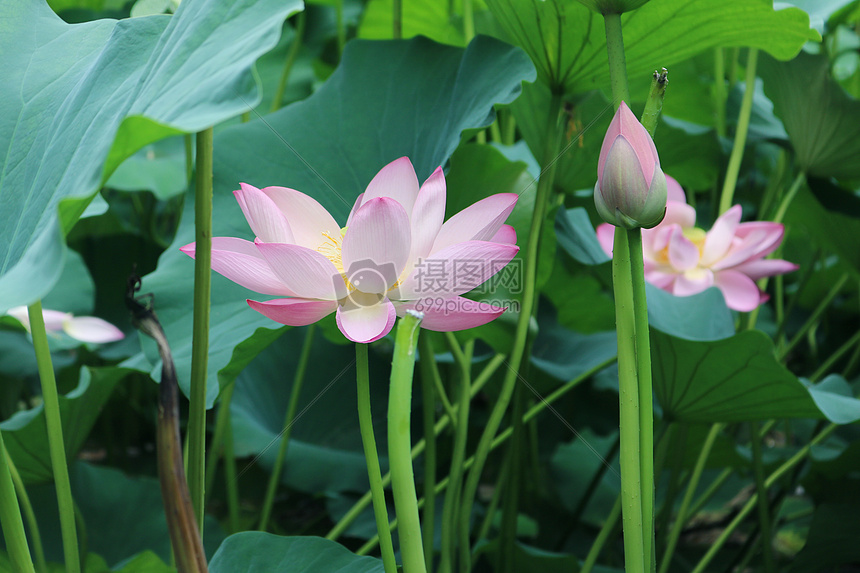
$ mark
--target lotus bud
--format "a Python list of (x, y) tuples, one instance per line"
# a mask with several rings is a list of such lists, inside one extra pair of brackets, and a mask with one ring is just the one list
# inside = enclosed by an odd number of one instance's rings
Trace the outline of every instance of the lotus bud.
[(626, 12), (632, 11), (637, 9), (650, 0), (579, 0), (579, 2), (595, 12), (602, 14), (620, 14)]
[(667, 202), (667, 187), (666, 178), (661, 169), (656, 148), (650, 135), (623, 101), (610, 124), (603, 142), (599, 156), (598, 177), (594, 195), (596, 208), (603, 220), (613, 225), (629, 229), (654, 227), (663, 220)]

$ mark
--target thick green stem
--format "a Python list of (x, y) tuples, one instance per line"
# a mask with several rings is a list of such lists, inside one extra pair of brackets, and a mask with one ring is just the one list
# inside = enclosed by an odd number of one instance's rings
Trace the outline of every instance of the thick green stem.
[[(344, 515), (326, 535), (326, 539), (334, 540), (338, 539), (366, 508), (371, 502), (372, 495), (369, 490)], [(506, 355), (498, 354), (490, 361), (472, 385), (470, 396), (474, 397), (483, 387), (498, 368), (505, 361)], [(434, 436), (438, 436), (442, 431), (450, 425), (450, 419), (447, 414), (441, 417), (434, 426)], [(422, 438), (412, 449), (412, 459), (416, 459), (425, 449), (426, 442)], [(383, 488), (390, 483), (390, 471), (382, 478)], [(439, 492), (438, 487), (435, 491)]]
[(398, 322), (390, 382), (388, 421), (388, 443), (392, 491), (399, 528), (399, 543), (404, 573), (422, 573), (427, 572), (411, 455), (411, 431), (410, 427), (412, 390), (415, 356), (420, 330), (421, 314), (408, 311)]
[[(710, 548), (700, 560), (692, 573), (703, 573), (706, 569), (716, 554), (756, 505), (758, 496), (753, 494), (735, 517), (712, 544)], [(838, 426), (835, 424), (830, 424), (794, 455), (786, 461), (765, 480), (764, 485), (768, 489), (787, 472), (806, 457), (814, 446), (822, 442), (833, 433)]]
[(436, 461), (436, 443), (434, 427), (436, 414), (435, 409), (436, 401), (435, 378), (439, 376), (433, 353), (432, 343), (429, 336), (419, 337), (419, 347), (420, 357), (419, 366), (421, 373), (423, 412), (423, 426), (425, 447), (424, 458), (424, 497), (426, 501), (422, 515), (422, 532), (426, 567), (428, 571), (433, 571), (433, 563), (435, 532), (435, 491), (437, 466)]
[(744, 152), (749, 126), (755, 85), (758, 49), (750, 48), (748, 54), (746, 76), (745, 91), (738, 119), (733, 148), (731, 154), (720, 199), (719, 214), (725, 213), (732, 205), (734, 192), (736, 187), (740, 168)]
[(34, 573), (34, 567), (28, 545), (18, 501), (9, 464), (9, 458), (0, 431), (0, 523), (2, 527), (4, 540), (11, 564), (16, 572), (27, 573)]
[(206, 388), (209, 346), (209, 327), (211, 267), (212, 175), (213, 129), (209, 128), (197, 134), (197, 150), (195, 196), (195, 259), (191, 376), (189, 399), (188, 438), (188, 486), (198, 525), (202, 535), (203, 527), (205, 484), (206, 408)]
[(305, 374), (315, 332), (315, 325), (309, 325), (306, 331), (305, 338), (295, 373), (292, 388), (284, 421), (278, 454), (269, 481), (261, 512), (259, 531), (266, 531), (270, 517), (281, 473), (287, 452), (293, 424), (298, 405)]
[(368, 354), (367, 344), (356, 343), (357, 390), (360, 430), (367, 467), (374, 512), (378, 533), (380, 537), (380, 546), (385, 573), (397, 573), (397, 568), (390, 531), (383, 483), (374, 433), (371, 408)]
[(758, 498), (759, 522), (765, 573), (774, 573), (774, 558), (772, 548), (770, 515), (769, 500), (766, 487), (764, 483), (765, 479), (761, 442), (758, 433), (758, 423), (752, 420), (749, 424), (750, 428), (750, 439), (753, 458), (753, 462), (756, 490)]
[(679, 537), (687, 518), (689, 508), (711, 450), (716, 439), (723, 427), (723, 424), (714, 424), (706, 438), (695, 465), (684, 497), (668, 538), (667, 546), (660, 565), (659, 573), (665, 573), (669, 568)]
[[(234, 445), (234, 437), (232, 424), (232, 420), (228, 414), (228, 419), (223, 444), (223, 453), (225, 484), (226, 489), (228, 512), (228, 522), (231, 534), (241, 531), (240, 520), (240, 507)], [(231, 384), (229, 388), (235, 388), (235, 384)], [(229, 413), (229, 402), (227, 408)], [(232, 399), (232, 390), (230, 393)]]
[[(560, 142), (560, 131), (558, 127), (558, 120), (561, 107), (561, 95), (553, 92), (548, 112), (544, 141), (546, 145), (542, 159), (542, 171), (536, 194), (534, 209), (526, 247), (522, 302), (515, 333), (510, 362), (498, 398), (487, 422), (476, 449), (475, 462), (468, 475), (464, 489), (460, 511), (460, 527), (461, 543), (468, 544), (470, 516), (483, 469), (494, 437), (501, 423), (512, 396), (526, 348), (529, 326), (537, 299), (536, 282), (540, 237), (554, 180), (557, 156)], [(466, 567), (464, 571), (469, 571), (472, 567)]]
[(610, 74), (610, 83), (614, 106), (616, 110), (622, 101), (629, 103), (629, 93), (626, 66), (626, 59), (623, 41), (621, 18), (621, 14), (604, 14), (606, 39)]
[(306, 13), (303, 9), (296, 17), (295, 35), (288, 51), (271, 106), (270, 111), (274, 112), (280, 109), (290, 74), (295, 63), (303, 41), (306, 24)]
[(620, 454), (623, 535), (625, 552), (625, 568), (628, 573), (641, 573), (650, 568), (650, 557), (646, 560), (643, 525), (640, 444), (640, 406), (634, 310), (634, 299), (629, 236), (625, 229), (616, 226), (615, 233), (612, 266), (616, 313), (616, 324), (618, 343)]
[(650, 341), (643, 261), (641, 229), (627, 230), (630, 251), (631, 271), (631, 278), (633, 286), (633, 299), (634, 327), (636, 346), (637, 374), (639, 393), (639, 443), (642, 501), (643, 539), (647, 568), (656, 570), (656, 558), (654, 550), (654, 470), (653, 399)]
[(79, 573), (81, 564), (74, 515), (74, 505), (71, 490), (64, 444), (58, 394), (43, 315), (41, 302), (37, 301), (28, 308), (29, 319), (41, 385), (48, 437), (49, 450), (59, 509), (65, 563), (68, 573)]

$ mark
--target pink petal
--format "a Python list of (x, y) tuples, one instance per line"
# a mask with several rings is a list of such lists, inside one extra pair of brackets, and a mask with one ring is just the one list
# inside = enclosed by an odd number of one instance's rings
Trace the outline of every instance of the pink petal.
[(477, 302), (459, 296), (448, 298), (429, 297), (408, 303), (396, 305), (398, 315), (402, 316), (408, 308), (425, 314), (420, 326), (429, 330), (444, 332), (463, 330), (483, 325), (497, 318), (505, 312), (504, 308), (491, 305), (485, 302)]
[(799, 268), (796, 264), (780, 259), (758, 259), (744, 263), (733, 268), (733, 270), (744, 274), (753, 280), (757, 280), (763, 278), (795, 271)]
[(515, 228), (513, 226), (504, 224), (490, 240), (493, 242), (499, 243), (516, 244), (517, 240), (517, 236)]
[(439, 231), (443, 224), (446, 204), (446, 184), (442, 168), (438, 167), (421, 187), (411, 215), (412, 245), (409, 260), (414, 261), (427, 257)]
[(729, 308), (742, 312), (748, 312), (753, 310), (761, 304), (762, 300), (761, 292), (753, 280), (744, 274), (733, 270), (724, 270), (716, 274), (715, 284), (722, 292)]
[(366, 293), (384, 293), (397, 281), (407, 262), (410, 253), (411, 241), (411, 232), (408, 215), (400, 203), (390, 197), (380, 197), (366, 200), (360, 209), (356, 212), (343, 240), (342, 253), (343, 266), (350, 282), (360, 290)]
[(717, 261), (712, 267), (716, 270), (727, 269), (765, 256), (774, 251), (780, 244), (784, 235), (784, 228), (781, 224), (770, 222), (753, 222), (740, 224), (735, 233), (735, 240), (732, 247), (722, 260)]
[(361, 206), (364, 198), (364, 193), (361, 193), (357, 198), (352, 208), (348, 217), (346, 227), (348, 228), (352, 221), (354, 215), (358, 210)]
[(452, 245), (468, 241), (489, 241), (496, 234), (510, 214), (516, 204), (518, 196), (512, 193), (502, 193), (493, 195), (475, 203), (456, 214), (443, 224), (438, 234), (430, 252), (434, 253)]
[(608, 223), (602, 223), (597, 227), (596, 232), (597, 238), (604, 251), (608, 256), (612, 257), (613, 253), (615, 228), (614, 226)]
[(252, 230), (258, 239), (265, 242), (280, 243), (294, 243), (294, 237), (286, 217), (272, 200), (260, 190), (248, 184), (241, 183), (241, 189), (233, 192)]
[(407, 157), (402, 157), (393, 161), (381, 169), (368, 185), (365, 192), (362, 206), (372, 199), (383, 197), (389, 197), (399, 202), (407, 214), (411, 215), (419, 190), (418, 180), (411, 162)]
[(346, 303), (337, 308), (336, 321), (341, 332), (351, 341), (361, 343), (369, 343), (384, 337), (393, 327), (396, 317), (395, 307), (389, 300), (385, 299), (380, 303), (369, 306), (356, 305), (351, 299), (347, 298)]
[(274, 273), (287, 289), (298, 297), (330, 301), (343, 298), (348, 292), (342, 276), (332, 262), (319, 252), (298, 245), (256, 242), (256, 247)]
[[(261, 254), (255, 244), (242, 239), (229, 237), (216, 237), (212, 239), (211, 269), (230, 280), (248, 289), (263, 294), (283, 296), (295, 296), (295, 294), (280, 281)], [(196, 243), (192, 243), (179, 249), (194, 259)]]
[(97, 317), (74, 317), (65, 322), (63, 329), (70, 337), (83, 342), (94, 343), (106, 343), (120, 340), (124, 338), (124, 333), (113, 325)]
[(665, 175), (667, 184), (668, 201), (681, 203), (686, 205), (686, 197), (682, 187), (674, 178), (668, 175)]
[(259, 301), (247, 300), (250, 307), (267, 317), (277, 322), (291, 326), (303, 326), (315, 323), (336, 310), (338, 305), (337, 301), (324, 301), (295, 298), (287, 298), (268, 301)]
[[(63, 330), (66, 321), (72, 318), (73, 314), (54, 310), (47, 309), (43, 309), (42, 313), (45, 324), (46, 331), (58, 331)], [(29, 325), (29, 312), (27, 307), (23, 307), (27, 318), (27, 325)]]
[(618, 137), (623, 137), (630, 145), (635, 153), (642, 171), (647, 187), (651, 182), (656, 167), (659, 163), (656, 147), (647, 131), (624, 102), (622, 102), (611, 122), (602, 144), (599, 157), (598, 174), (602, 177), (606, 161), (610, 150), (615, 143)]
[(677, 227), (670, 237), (668, 255), (669, 261), (673, 268), (679, 271), (687, 271), (696, 267), (699, 263), (700, 255), (698, 247), (683, 235), (683, 234)]
[(340, 237), (340, 227), (326, 209), (310, 196), (295, 190), (283, 187), (266, 187), (261, 191), (269, 197), (285, 216), (294, 237), (292, 243), (315, 249), (327, 241), (324, 233), (332, 237)]
[(702, 257), (702, 265), (706, 266), (710, 266), (726, 255), (732, 245), (742, 214), (742, 209), (740, 205), (734, 205), (716, 220), (711, 230), (707, 232), (703, 248)]
[(676, 279), (679, 275), (675, 273), (667, 273), (656, 270), (646, 270), (644, 274), (646, 281), (661, 289), (669, 292), (673, 292), (673, 286)]
[(520, 249), (516, 245), (479, 241), (469, 241), (446, 247), (420, 262), (415, 269), (399, 286), (400, 300), (414, 300), (429, 296), (447, 298), (465, 293), (479, 286), (507, 265)]
[(714, 275), (709, 269), (702, 269), (695, 272), (686, 273), (677, 275), (672, 287), (672, 294), (679, 296), (689, 296), (703, 291), (714, 285)]
[(643, 230), (643, 233), (651, 233), (656, 229), (665, 226), (676, 224), (683, 228), (690, 228), (695, 226), (696, 218), (696, 212), (693, 207), (684, 203), (674, 202), (668, 202), (667, 205), (666, 215), (659, 225), (653, 229)]

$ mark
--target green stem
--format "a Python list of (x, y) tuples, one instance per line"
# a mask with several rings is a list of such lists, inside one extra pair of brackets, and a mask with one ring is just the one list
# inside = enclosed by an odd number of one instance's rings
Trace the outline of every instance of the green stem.
[(465, 41), (467, 45), (475, 37), (475, 30), (472, 0), (463, 0), (463, 29)]
[(848, 280), (850, 274), (844, 273), (831, 288), (825, 296), (821, 300), (813, 312), (798, 331), (778, 357), (781, 359), (786, 356), (802, 341), (806, 334), (820, 319), (824, 312)]
[(795, 178), (791, 186), (779, 206), (773, 218), (773, 222), (781, 222), (788, 208), (802, 186), (802, 185), (806, 180), (806, 173), (801, 170)]
[(594, 541), (578, 573), (590, 573), (594, 567), (599, 556), (606, 542), (609, 538), (616, 524), (621, 513), (621, 495), (618, 495), (611, 511)]
[(633, 280), (631, 274), (631, 257), (628, 232), (624, 229), (616, 226), (615, 231), (612, 267), (616, 314), (616, 324), (618, 343), (620, 454), (623, 536), (624, 542), (625, 566), (628, 573), (643, 573), (646, 569), (646, 556), (650, 560), (645, 551), (643, 524), (640, 443), (640, 405), (635, 330)]
[[(656, 522), (656, 530), (663, 532), (669, 531), (669, 522), (681, 484), (682, 468), (685, 455), (689, 424), (681, 422), (673, 425), (673, 431), (667, 452), (665, 447), (662, 452), (664, 460), (671, 451), (672, 457), (672, 466), (670, 472), (668, 487), (660, 510), (657, 515)], [(666, 535), (662, 534), (660, 539), (662, 547), (655, 546), (655, 553), (661, 550), (665, 553), (666, 541)], [(657, 475), (661, 475), (658, 469)]]
[(344, 0), (336, 0), (335, 8), (336, 12), (336, 21), (338, 54), (342, 56), (346, 40), (346, 30), (343, 11)]
[(725, 483), (732, 474), (732, 469), (725, 469), (713, 480), (691, 506), (688, 512), (688, 516), (694, 516), (699, 512)]
[(617, 109), (622, 101), (629, 102), (629, 93), (626, 66), (626, 59), (624, 47), (621, 20), (621, 14), (604, 14), (606, 39), (610, 76), (611, 91), (613, 99), (614, 109)]
[[(523, 417), (523, 423), (527, 423), (534, 419), (538, 414), (573, 388), (596, 373), (610, 365), (615, 361), (614, 357), (593, 368), (558, 389), (543, 400), (528, 410)], [(497, 436), (491, 443), (490, 450), (494, 450), (508, 440), (514, 431), (509, 426)], [(372, 539), (355, 553), (361, 555), (366, 554), (378, 543), (378, 539)], [(434, 491), (436, 495), (447, 489), (449, 482), (449, 478), (447, 477), (438, 482)], [(476, 461), (475, 455), (464, 460), (464, 470), (470, 469)], [(392, 520), (390, 530), (396, 529), (396, 520)], [(423, 497), (418, 503), (419, 509), (424, 505)], [(418, 445), (412, 451), (413, 460), (417, 454), (415, 450)], [(333, 539), (331, 533), (325, 538)], [(367, 506), (359, 508), (359, 513)], [(355, 506), (350, 510), (350, 514), (355, 510)], [(437, 423), (437, 430), (440, 431)]]
[(499, 532), (500, 549), (498, 554), (499, 566), (495, 569), (503, 573), (514, 573), (516, 553), (516, 540), (519, 499), (523, 469), (522, 464), (522, 453), (525, 427), (522, 419), (524, 404), (523, 388), (518, 386), (514, 391), (511, 428), (512, 432), (508, 447), (507, 463), (508, 467), (507, 492), (503, 502), (501, 526)]
[(718, 137), (722, 138), (726, 136), (726, 101), (727, 99), (725, 77), (725, 62), (723, 49), (719, 47), (714, 49), (714, 92), (715, 120), (715, 125)]
[(235, 388), (235, 383), (229, 386), (230, 390), (230, 394), (226, 409), (228, 413), (227, 425), (223, 443), (223, 453), (225, 484), (227, 497), (228, 515), (228, 522), (231, 534), (241, 531), (240, 518), (240, 507), (234, 445), (234, 437), (231, 417), (229, 415), (229, 403), (232, 399), (232, 388)]
[(209, 346), (209, 319), (211, 286), (212, 163), (213, 129), (209, 128), (197, 134), (197, 150), (195, 204), (195, 236), (196, 240), (195, 257), (192, 347), (191, 380), (189, 397), (188, 440), (188, 484), (192, 503), (201, 535), (203, 530), (205, 480), (206, 412), (206, 389)]
[(815, 382), (825, 375), (839, 359), (846, 354), (849, 350), (860, 342), (860, 331), (858, 331), (832, 354), (821, 365), (810, 377), (810, 381)]
[(408, 310), (398, 324), (396, 336), (390, 383), (388, 422), (388, 443), (392, 491), (399, 528), (399, 543), (404, 573), (426, 573), (426, 566), (411, 455), (411, 432), (410, 428), (412, 389), (416, 350), (420, 331), (421, 314)]
[(668, 82), (668, 73), (664, 67), (661, 72), (654, 71), (651, 87), (649, 93), (640, 121), (653, 139), (661, 112)]
[(652, 375), (649, 328), (644, 273), (644, 260), (642, 254), (642, 244), (641, 229), (627, 230), (630, 252), (631, 276), (633, 287), (633, 306), (639, 398), (639, 446), (642, 500), (643, 538), (647, 568), (656, 570), (656, 556), (654, 550), (654, 499), (655, 495), (654, 476), (654, 433)]
[(392, 30), (394, 39), (402, 39), (402, 7), (403, 5), (402, 0), (393, 0), (392, 15)]
[(34, 568), (28, 545), (21, 514), (9, 463), (9, 457), (0, 431), (0, 523), (11, 564), (16, 572), (23, 572), (34, 573)]
[(665, 573), (669, 568), (679, 537), (687, 518), (689, 507), (715, 440), (724, 426), (723, 424), (713, 424), (706, 438), (696, 462), (685, 494), (668, 538), (667, 546), (660, 565), (659, 573)]
[[(326, 539), (337, 540), (367, 507), (371, 502), (372, 496), (369, 490), (344, 515), (326, 535)], [(472, 384), (471, 393), (472, 398), (481, 390), (498, 368), (505, 361), (506, 356), (498, 353), (488, 364)], [(438, 436), (450, 423), (450, 418), (444, 414), (434, 426), (434, 435)], [(426, 442), (422, 438), (412, 449), (412, 459), (416, 459), (425, 449)], [(390, 471), (382, 478), (383, 488), (390, 483)]]
[(31, 331), (41, 384), (48, 437), (49, 450), (59, 509), (65, 563), (68, 573), (80, 573), (80, 560), (74, 514), (74, 506), (68, 472), (58, 394), (43, 315), (41, 302), (38, 301), (29, 306), (28, 311)]
[[(551, 99), (545, 132), (545, 147), (542, 159), (543, 170), (538, 185), (526, 249), (522, 300), (511, 353), (511, 360), (497, 400), (483, 431), (475, 452), (475, 462), (466, 479), (460, 511), (460, 527), (461, 543), (468, 544), (470, 516), (483, 469), (494, 437), (501, 423), (514, 391), (527, 342), (529, 326), (535, 306), (536, 296), (536, 278), (540, 238), (553, 185), (560, 141), (560, 131), (557, 126), (561, 107), (561, 94), (553, 92)], [(463, 571), (469, 571), (472, 567), (466, 567)]]
[(368, 349), (366, 344), (356, 343), (357, 393), (360, 430), (366, 461), (375, 518), (378, 532), (380, 536), (380, 545), (385, 573), (397, 573), (397, 568), (389, 526), (385, 494), (374, 433), (371, 407), (368, 356)]
[(288, 81), (292, 69), (295, 63), (303, 41), (306, 24), (306, 13), (303, 9), (296, 17), (295, 35), (288, 51), (271, 106), (270, 111), (273, 112), (277, 111), (281, 106)]
[[(710, 548), (700, 560), (692, 573), (703, 573), (706, 569), (715, 555), (719, 551), (735, 530), (757, 504), (757, 494), (753, 494), (735, 517), (712, 544)], [(808, 455), (813, 447), (829, 437), (838, 426), (834, 424), (830, 424), (794, 455), (768, 476), (764, 483), (766, 488), (770, 487), (798, 463)]]
[(304, 341), (295, 373), (293, 383), (283, 426), (279, 449), (269, 480), (261, 512), (261, 516), (258, 531), (266, 531), (271, 514), (275, 496), (280, 480), (281, 472), (285, 461), (294, 420), (298, 405), (315, 332), (315, 325), (309, 325), (306, 331)]
[(6, 460), (23, 516), (26, 521), (32, 545), (33, 554), (35, 555), (35, 564), (37, 573), (48, 573), (48, 568), (44, 553), (43, 545), (37, 520), (25, 486), (15, 465), (13, 460), (8, 454), (2, 441), (2, 435), (0, 435), (0, 453)]
[(424, 456), (424, 498), (426, 502), (422, 513), (424, 553), (427, 571), (433, 571), (433, 564), (435, 533), (435, 493), (437, 464), (436, 460), (435, 417), (436, 394), (435, 389), (435, 378), (439, 376), (433, 353), (432, 342), (429, 336), (421, 336), (419, 340), (419, 349), (420, 355), (419, 366), (421, 374), (423, 416), (423, 427), (425, 447)]
[(769, 500), (764, 482), (765, 478), (762, 456), (761, 440), (758, 435), (758, 423), (752, 420), (749, 424), (750, 428), (750, 439), (753, 458), (753, 463), (755, 482), (758, 499), (759, 521), (765, 573), (774, 573), (774, 560), (772, 548), (770, 515)]
[(476, 543), (488, 538), (494, 519), (496, 513), (507, 484), (508, 475), (510, 470), (510, 463), (503, 464), (496, 481), (492, 496), (483, 521), (476, 537)]
[[(459, 389), (457, 417), (453, 449), (449, 474), (449, 484), (443, 504), (443, 530), (441, 552), (441, 566), (443, 571), (456, 571), (456, 553), (458, 538), (458, 512), (461, 502), (463, 475), (463, 461), (465, 457), (468, 434), (468, 424), (471, 396), (470, 386), (471, 380), (471, 361), (467, 359), (455, 337), (451, 332), (446, 332), (445, 337), (459, 370)], [(470, 549), (467, 543), (465, 551)]]
[[(207, 458), (205, 490), (205, 501), (207, 505), (215, 480), (219, 461), (224, 459), (226, 465), (224, 446), (227, 433), (230, 427), (230, 406), (235, 387), (235, 381), (223, 388), (219, 398), (214, 430), (210, 445), (209, 454)], [(230, 488), (231, 484), (227, 483), (226, 487)]]
[(736, 187), (740, 168), (744, 152), (749, 126), (755, 85), (758, 49), (754, 48), (749, 48), (747, 64), (745, 90), (739, 115), (735, 137), (720, 199), (719, 214), (725, 213), (732, 205), (734, 192)]

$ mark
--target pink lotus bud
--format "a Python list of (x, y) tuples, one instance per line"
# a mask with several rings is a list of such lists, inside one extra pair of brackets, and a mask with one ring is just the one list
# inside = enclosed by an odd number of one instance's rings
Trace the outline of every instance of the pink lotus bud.
[(667, 202), (667, 185), (665, 176), (661, 170), (656, 148), (650, 135), (623, 101), (609, 126), (600, 151), (597, 182), (594, 195), (596, 208), (601, 217), (608, 223), (629, 229), (654, 227), (663, 219)]

